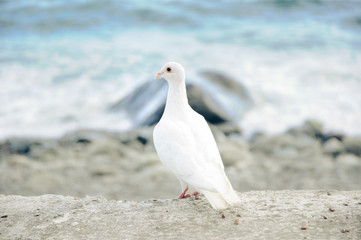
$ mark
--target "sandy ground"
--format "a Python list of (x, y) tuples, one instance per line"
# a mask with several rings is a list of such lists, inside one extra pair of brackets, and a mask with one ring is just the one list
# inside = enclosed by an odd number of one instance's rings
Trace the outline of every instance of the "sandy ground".
[(197, 200), (193, 198), (178, 200), (168, 200), (152, 199), (140, 202), (107, 200), (101, 197), (92, 197), (78, 198), (69, 196), (51, 195), (45, 195), (33, 197), (13, 196), (0, 195), (0, 239), (7, 239), (174, 239), (341, 239), (360, 239), (361, 233), (361, 191), (256, 191), (239, 194), (243, 203), (242, 208), (233, 208), (222, 211), (213, 210), (205, 199)]

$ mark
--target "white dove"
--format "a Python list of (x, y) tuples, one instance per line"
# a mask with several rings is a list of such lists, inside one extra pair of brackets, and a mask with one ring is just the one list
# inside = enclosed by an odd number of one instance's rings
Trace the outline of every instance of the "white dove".
[(155, 147), (161, 161), (165, 166), (169, 168), (179, 181), (182, 189), (182, 193), (178, 198), (185, 198), (190, 196), (187, 192), (189, 186), (204, 194), (214, 209), (224, 209), (234, 205), (240, 205), (240, 199), (234, 191), (224, 171), (224, 166), (214, 138), (208, 125), (203, 116), (194, 111), (189, 105), (186, 92), (185, 75), (184, 69), (180, 64), (173, 62), (169, 62), (156, 74), (155, 78), (164, 78), (168, 81), (169, 87), (165, 110), (161, 119), (154, 129), (153, 135)]

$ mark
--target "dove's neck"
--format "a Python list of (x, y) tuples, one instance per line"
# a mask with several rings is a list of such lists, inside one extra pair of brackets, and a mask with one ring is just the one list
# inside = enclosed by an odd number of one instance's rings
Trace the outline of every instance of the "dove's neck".
[(171, 112), (178, 113), (183, 111), (187, 109), (188, 105), (188, 101), (186, 91), (186, 86), (185, 81), (183, 76), (181, 79), (177, 79), (176, 81), (168, 81), (169, 83), (168, 95), (167, 98), (165, 110), (167, 112)]

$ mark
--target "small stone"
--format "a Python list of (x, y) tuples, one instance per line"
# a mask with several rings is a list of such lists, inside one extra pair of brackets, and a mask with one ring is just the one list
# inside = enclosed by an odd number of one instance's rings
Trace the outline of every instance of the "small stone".
[(308, 227), (306, 225), (302, 225), (300, 229), (303, 230), (307, 230)]
[(332, 194), (329, 192), (327, 192), (327, 195), (330, 196)]
[(225, 215), (223, 213), (221, 217), (223, 218), (221, 219), (225, 219)]
[(350, 229), (341, 229), (342, 234), (343, 233), (350, 232)]
[(79, 200), (81, 198), (77, 197), (74, 197), (74, 200)]
[(234, 222), (234, 224), (238, 225), (239, 223), (239, 219), (235, 219)]
[(324, 215), (322, 215), (323, 220), (324, 219), (328, 219), (328, 217)]
[(330, 222), (334, 222), (334, 220), (332, 219), (330, 219)]
[(241, 217), (241, 214), (238, 214), (235, 216), (240, 217)]
[(329, 154), (337, 154), (341, 153), (344, 149), (342, 142), (335, 138), (331, 138), (324, 143), (323, 148), (324, 153)]
[(336, 163), (341, 164), (339, 165), (350, 167), (350, 168), (354, 167), (358, 167), (360, 164), (360, 157), (359, 157), (355, 155), (350, 153), (345, 153), (347, 154), (342, 154), (337, 157), (336, 159)]
[(330, 207), (329, 210), (331, 212), (335, 212), (335, 209)]
[(7, 218), (8, 216), (9, 215), (4, 215), (0, 217), (1, 218)]
[(197, 205), (197, 202), (195, 201), (193, 201), (193, 205)]
[(348, 137), (344, 139), (344, 144), (346, 151), (355, 155), (360, 156), (361, 156), (361, 138), (357, 137)]
[(348, 206), (348, 204), (346, 203), (342, 204), (345, 206)]

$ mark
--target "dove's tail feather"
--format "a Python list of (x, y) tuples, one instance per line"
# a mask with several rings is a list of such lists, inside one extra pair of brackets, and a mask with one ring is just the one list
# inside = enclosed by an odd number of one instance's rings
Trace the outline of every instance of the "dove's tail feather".
[(241, 202), (238, 196), (233, 190), (234, 189), (231, 189), (225, 193), (221, 194), (216, 192), (205, 191), (203, 190), (202, 192), (210, 203), (213, 208), (216, 209), (225, 209), (229, 207), (229, 206), (233, 206), (240, 205)]
[(235, 191), (234, 191), (232, 187), (230, 187), (230, 189), (224, 193), (221, 194), (225, 201), (231, 206), (239, 206), (241, 205), (241, 201), (239, 197)]
[(221, 194), (216, 192), (206, 191), (200, 191), (203, 193), (214, 209), (225, 209), (229, 207), (230, 206), (238, 206), (242, 203), (239, 197), (233, 189), (232, 188), (227, 191), (226, 192)]
[(229, 205), (219, 193), (216, 192), (204, 191), (205, 190), (201, 191), (205, 196), (211, 205), (214, 209), (225, 209), (229, 207)]

